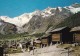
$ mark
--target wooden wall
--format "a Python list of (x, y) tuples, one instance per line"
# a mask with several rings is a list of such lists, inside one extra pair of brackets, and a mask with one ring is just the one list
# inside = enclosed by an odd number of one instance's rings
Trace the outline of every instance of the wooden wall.
[(42, 44), (48, 44), (48, 38), (43, 39), (41, 40)]
[(56, 34), (52, 34), (52, 41), (60, 41), (60, 33), (54, 33)]
[(36, 43), (36, 45), (35, 46), (39, 48), (41, 47), (41, 44), (40, 43)]
[(75, 42), (80, 42), (80, 33), (75, 33), (74, 35), (75, 39)]
[(41, 48), (39, 47), (41, 47), (41, 43), (38, 43), (34, 42), (34, 46), (37, 47)]

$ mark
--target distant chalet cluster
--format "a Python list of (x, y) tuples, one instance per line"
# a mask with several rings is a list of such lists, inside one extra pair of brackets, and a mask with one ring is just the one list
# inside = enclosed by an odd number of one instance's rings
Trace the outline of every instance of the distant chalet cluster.
[[(26, 39), (23, 41), (18, 40), (20, 41), (11, 41), (11, 44), (9, 44), (7, 43), (4, 47), (4, 45), (1, 47), (7, 48), (12, 48), (16, 49), (19, 48), (24, 49), (25, 47), (27, 51), (30, 51), (34, 49), (41, 48), (48, 46), (53, 45), (57, 43), (62, 44), (64, 44), (69, 43), (67, 44), (78, 43), (79, 45), (80, 41), (80, 27), (68, 28), (70, 27), (60, 27), (62, 28), (58, 28), (53, 30), (48, 33), (50, 34), (46, 34), (39, 38), (37, 38), (27, 41), (27, 39)], [(0, 49), (3, 50), (1, 48)]]

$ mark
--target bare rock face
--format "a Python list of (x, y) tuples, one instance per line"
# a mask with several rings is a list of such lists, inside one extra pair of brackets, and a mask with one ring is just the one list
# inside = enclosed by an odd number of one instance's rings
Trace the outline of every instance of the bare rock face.
[(80, 12), (77, 13), (67, 18), (59, 24), (58, 23), (57, 27), (69, 26), (68, 27), (72, 28), (78, 26), (80, 26), (80, 21), (79, 23), (80, 19)]
[[(24, 30), (30, 33), (34, 34), (35, 33), (39, 33), (46, 32), (50, 27), (54, 27), (63, 21), (64, 21), (64, 19), (72, 15), (70, 11), (69, 13), (69, 10), (64, 9), (66, 8), (56, 8), (54, 12), (54, 13), (53, 12), (51, 9), (51, 14), (52, 12), (54, 15), (49, 16), (47, 17), (48, 16), (44, 17), (41, 15), (34, 15), (28, 23), (29, 24), (26, 24), (23, 26)], [(61, 9), (61, 11), (59, 10)]]
[(16, 26), (13, 24), (8, 23), (3, 21), (4, 20), (0, 20), (0, 34), (5, 34), (3, 35), (8, 34), (15, 34), (17, 30)]

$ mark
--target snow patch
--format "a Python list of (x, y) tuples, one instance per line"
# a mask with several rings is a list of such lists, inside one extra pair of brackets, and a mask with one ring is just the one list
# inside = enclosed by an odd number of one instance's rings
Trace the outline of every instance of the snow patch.
[(12, 18), (10, 18), (6, 16), (1, 16), (0, 18), (6, 22), (8, 22), (14, 24), (18, 26), (23, 26), (24, 24), (30, 22), (28, 21), (32, 18), (31, 14), (32, 15), (31, 13), (27, 14), (29, 13), (25, 13), (20, 16)]
[(75, 13), (80, 12), (80, 7), (78, 8), (76, 8), (70, 9), (71, 12), (75, 14)]
[(61, 12), (62, 11), (62, 7), (58, 7), (59, 11)]

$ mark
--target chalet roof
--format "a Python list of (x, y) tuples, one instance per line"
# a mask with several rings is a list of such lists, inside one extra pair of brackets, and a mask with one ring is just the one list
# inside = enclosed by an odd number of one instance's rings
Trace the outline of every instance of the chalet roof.
[(76, 27), (75, 27), (71, 29), (71, 32), (76, 31), (80, 31), (80, 26)]
[(60, 31), (66, 28), (67, 27), (60, 27), (62, 28), (58, 28), (51, 31), (51, 32), (55, 32)]
[(36, 40), (40, 40), (40, 37), (36, 38), (34, 39)]
[(47, 37), (51, 34), (48, 33), (46, 34), (45, 34), (41, 37)]

